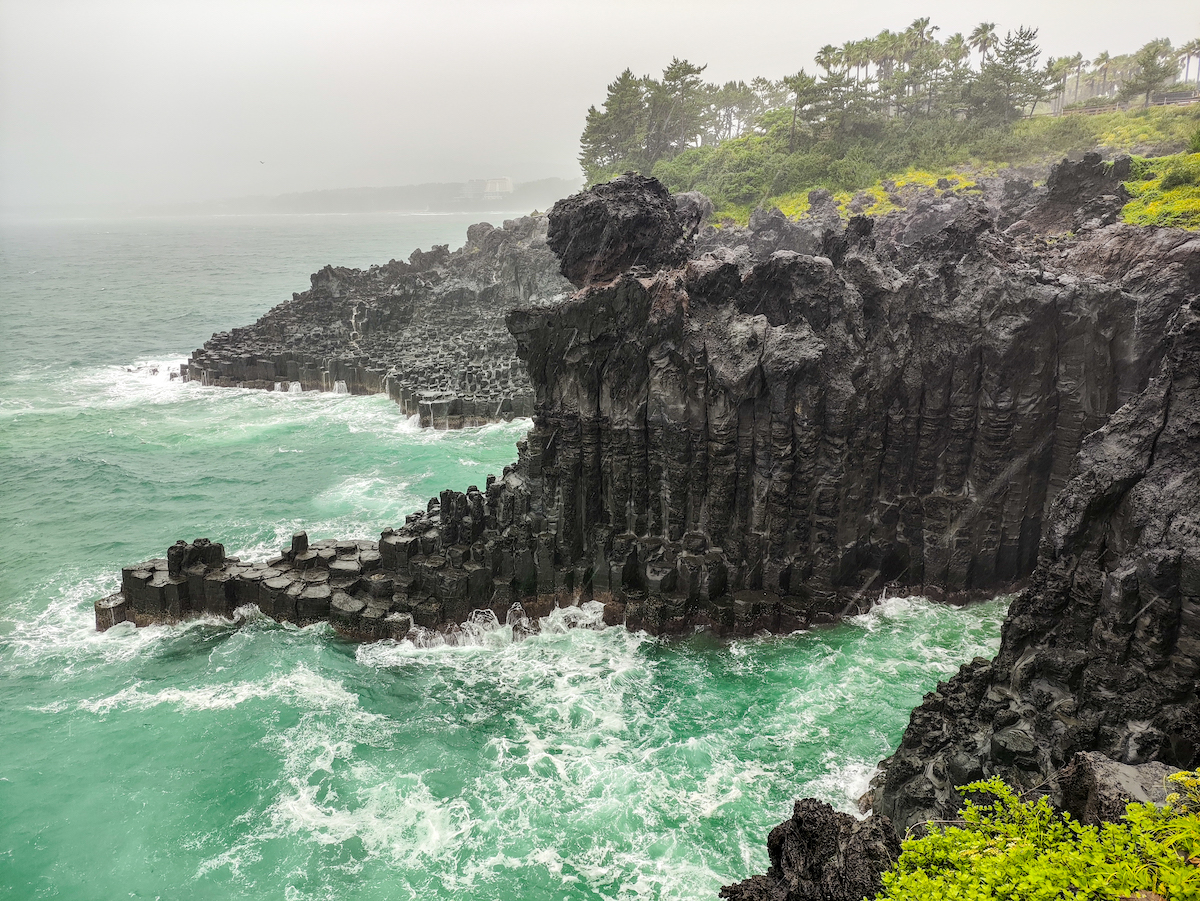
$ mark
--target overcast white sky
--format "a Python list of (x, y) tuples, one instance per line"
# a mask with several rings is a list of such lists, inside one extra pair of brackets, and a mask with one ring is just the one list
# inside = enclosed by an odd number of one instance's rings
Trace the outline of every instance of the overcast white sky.
[(812, 65), (818, 47), (904, 27), (919, 15), (930, 16), (944, 36), (987, 19), (1003, 31), (1024, 23), (1039, 27), (1042, 46), (1050, 54), (1129, 52), (1151, 38), (1167, 36), (1177, 44), (1200, 35), (1200, 1), (1157, 0), (1143, 8), (1126, 0), (1011, 0), (1000, 2), (917, 0), (639, 0), (433, 0), (425, 1), (315, 0), (0, 0), (0, 209), (77, 204), (145, 204), (366, 185), (391, 185), (509, 175), (519, 180), (578, 175), (576, 155), (587, 106), (603, 102), (605, 86), (622, 68), (657, 75), (674, 55), (707, 64), (709, 80), (781, 76)]

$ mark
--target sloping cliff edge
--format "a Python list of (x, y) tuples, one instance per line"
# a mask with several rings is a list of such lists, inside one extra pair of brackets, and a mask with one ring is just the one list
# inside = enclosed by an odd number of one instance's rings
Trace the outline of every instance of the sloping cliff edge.
[(1073, 750), (1098, 750), (1127, 762), (1158, 759), (1190, 767), (1197, 757), (1197, 453), (1197, 295), (1200, 291), (1200, 237), (1184, 232), (1111, 224), (1121, 198), (1109, 169), (1089, 159), (1056, 172), (1045, 191), (1006, 208), (984, 198), (958, 197), (887, 219), (794, 223), (764, 217), (748, 230), (699, 230), (703, 198), (670, 196), (653, 180), (628, 176), (555, 205), (546, 239), (578, 293), (552, 306), (515, 309), (506, 319), (534, 388), (535, 421), (515, 464), (481, 490), (448, 491), (377, 542), (309, 544), (302, 534), (278, 559), (251, 566), (225, 560), (217, 545), (178, 543), (166, 559), (126, 569), (121, 593), (96, 605), (98, 626), (223, 611), (248, 602), (282, 620), (324, 619), (359, 637), (401, 637), (486, 619), (531, 629), (528, 613), (589, 600), (603, 603), (606, 621), (659, 632), (793, 630), (864, 609), (884, 586), (946, 598), (1028, 584), (1012, 607), (996, 662), (976, 661), (925, 699), (874, 789), (874, 811), (902, 827), (955, 809), (954, 784), (994, 771), (1026, 786), (1046, 781)]

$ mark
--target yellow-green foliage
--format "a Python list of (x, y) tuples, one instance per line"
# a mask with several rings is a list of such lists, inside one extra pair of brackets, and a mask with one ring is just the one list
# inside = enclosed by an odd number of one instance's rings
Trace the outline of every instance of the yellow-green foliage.
[(1192, 815), (1200, 814), (1200, 772), (1192, 771), (1180, 771), (1167, 777), (1168, 788), (1173, 789), (1167, 797), (1167, 803), (1173, 810)]
[[(991, 173), (1003, 166), (1055, 163), (1069, 152), (1098, 148), (1127, 153), (1154, 147), (1185, 147), (1200, 128), (1200, 105), (1086, 115), (1043, 116), (1022, 120), (1004, 128), (974, 129), (963, 123), (927, 124), (919, 134), (893, 130), (874, 143), (840, 146), (817, 144), (810, 150), (787, 155), (767, 135), (730, 140), (718, 146), (693, 149), (655, 167), (654, 173), (673, 191), (698, 190), (707, 193), (717, 205), (719, 216), (744, 224), (755, 206), (775, 206), (795, 218), (807, 209), (807, 192), (820, 186), (837, 192), (842, 206), (861, 188), (876, 198), (868, 211), (875, 216), (893, 209), (880, 185), (891, 174), (896, 183), (936, 183), (937, 177), (953, 177), (959, 172)], [(1186, 213), (1186, 197), (1173, 196), (1166, 201), (1170, 213)]]
[(961, 791), (991, 795), (992, 804), (968, 803), (963, 811), (963, 826), (934, 827), (925, 837), (905, 841), (897, 866), (883, 876), (884, 889), (877, 901), (993, 901), (1113, 901), (1152, 891), (1167, 901), (1196, 901), (1200, 896), (1200, 776), (1193, 772), (1172, 776), (1174, 792), (1163, 809), (1151, 804), (1129, 804), (1123, 821), (1089, 828), (1056, 813), (1044, 798), (1036, 802), (1021, 801), (998, 777), (964, 786)]
[(1131, 179), (1124, 184), (1133, 198), (1122, 210), (1123, 221), (1140, 225), (1158, 225), (1200, 229), (1200, 152), (1148, 159), (1135, 157)]
[[(851, 209), (851, 202), (860, 194), (865, 194), (871, 202), (860, 209), (861, 214), (879, 216), (900, 208), (891, 198), (890, 194), (894, 193), (903, 196), (906, 189), (915, 188), (931, 189), (939, 195), (975, 185), (975, 181), (967, 175), (960, 172), (949, 171), (933, 172), (911, 168), (904, 173), (888, 180), (896, 186), (891, 192), (883, 187), (884, 179), (859, 191), (841, 191), (833, 194), (833, 199), (842, 217), (847, 218), (855, 213)], [(772, 199), (771, 203), (789, 217), (796, 218), (809, 210), (808, 190), (785, 194)], [(938, 188), (938, 181), (944, 178), (950, 185), (946, 188)]]
[(1043, 116), (1020, 121), (1013, 126), (1011, 141), (1001, 141), (995, 148), (994, 159), (1002, 159), (1017, 163), (1028, 163), (1056, 159), (1065, 151), (1073, 149), (1106, 148), (1113, 151), (1132, 152), (1152, 147), (1186, 146), (1190, 136), (1200, 124), (1200, 105), (1178, 107), (1154, 107), (1147, 110), (1119, 111), (1087, 115)]

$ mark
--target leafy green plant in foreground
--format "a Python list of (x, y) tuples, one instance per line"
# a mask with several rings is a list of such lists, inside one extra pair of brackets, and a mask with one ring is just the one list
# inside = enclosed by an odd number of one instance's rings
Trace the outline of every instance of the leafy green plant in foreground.
[(1163, 809), (1151, 804), (1129, 804), (1122, 823), (1084, 826), (1055, 811), (1045, 798), (1025, 802), (997, 777), (962, 787), (960, 791), (991, 796), (991, 803), (966, 802), (960, 825), (934, 827), (926, 836), (905, 841), (895, 869), (883, 875), (884, 890), (877, 901), (924, 899), (931, 901), (989, 901), (994, 898), (1015, 901), (1051, 901), (1057, 899), (1116, 901), (1150, 891), (1169, 901), (1195, 901), (1200, 898), (1200, 775), (1194, 772), (1170, 776), (1174, 790)]

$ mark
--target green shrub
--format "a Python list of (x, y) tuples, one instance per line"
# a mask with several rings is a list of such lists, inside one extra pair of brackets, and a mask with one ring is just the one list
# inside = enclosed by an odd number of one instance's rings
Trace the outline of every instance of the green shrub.
[(1200, 128), (1197, 128), (1195, 132), (1191, 136), (1189, 143), (1189, 152), (1194, 153), (1200, 153)]
[(1200, 154), (1179, 154), (1173, 156), (1148, 159), (1133, 157), (1130, 179), (1124, 184), (1133, 198), (1122, 210), (1122, 220), (1133, 224), (1169, 226), (1193, 229), (1200, 228)]
[(1185, 185), (1195, 185), (1200, 184), (1200, 154), (1189, 157), (1185, 157), (1168, 166), (1162, 178), (1161, 189), (1165, 191)]
[(962, 813), (962, 825), (933, 827), (926, 836), (905, 841), (895, 869), (883, 875), (884, 890), (877, 901), (952, 901), (1059, 901), (1117, 901), (1140, 892), (1154, 892), (1168, 901), (1194, 901), (1200, 897), (1200, 778), (1195, 772), (1173, 776), (1175, 791), (1163, 809), (1151, 804), (1130, 804), (1122, 823), (1085, 827), (1054, 811), (1045, 798), (1025, 802), (998, 778), (963, 786), (960, 791), (991, 796), (991, 804), (968, 801)]

